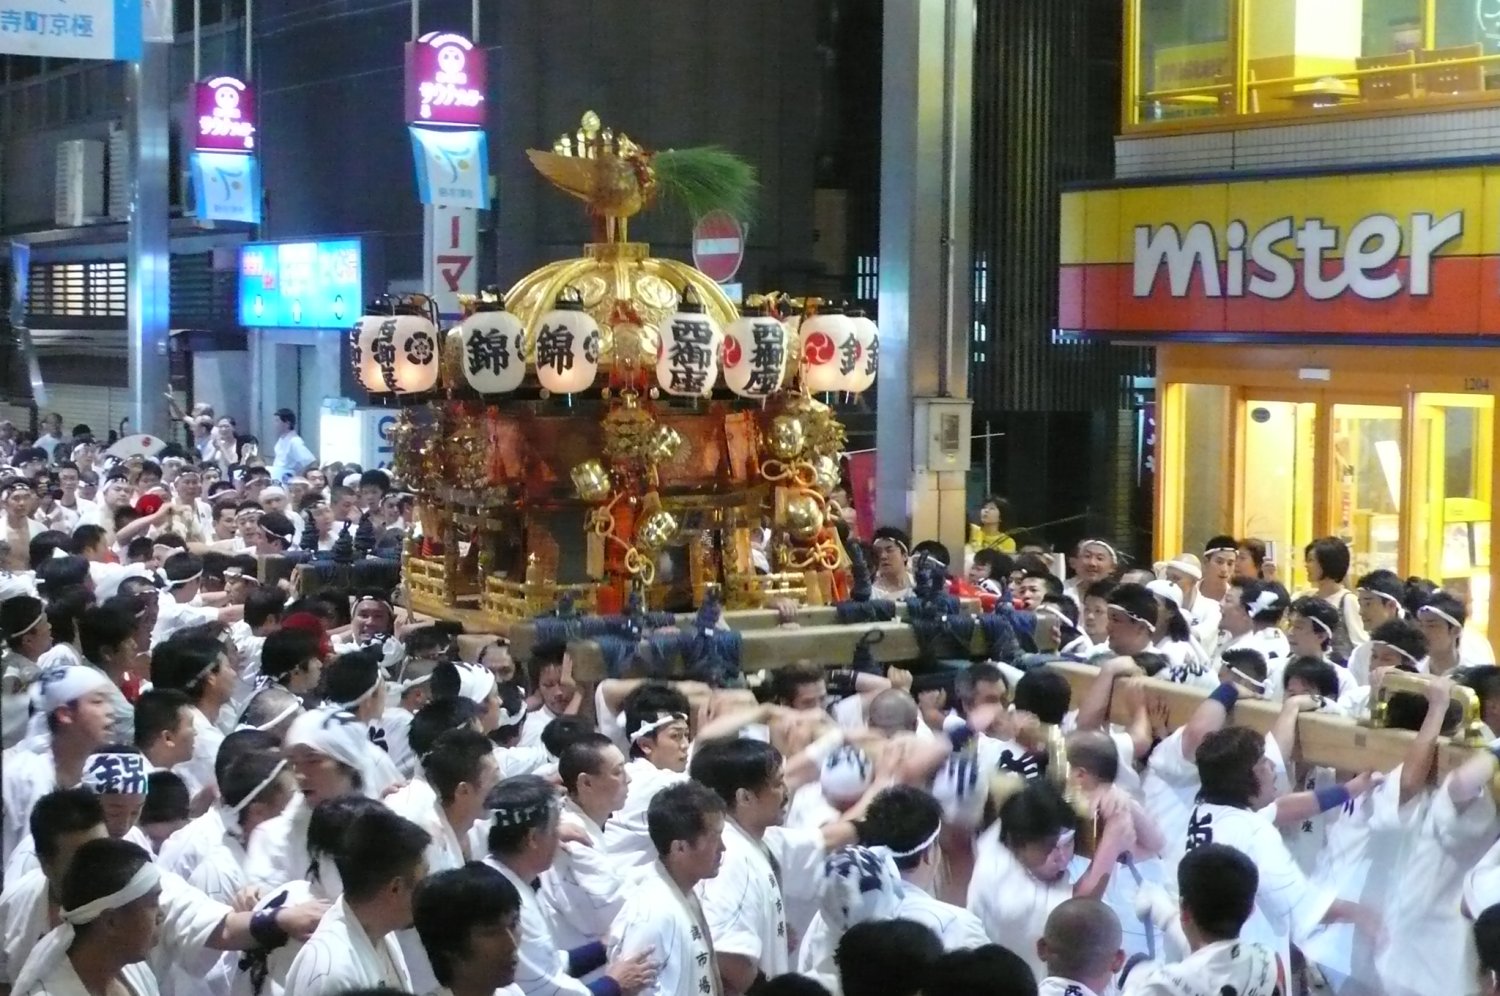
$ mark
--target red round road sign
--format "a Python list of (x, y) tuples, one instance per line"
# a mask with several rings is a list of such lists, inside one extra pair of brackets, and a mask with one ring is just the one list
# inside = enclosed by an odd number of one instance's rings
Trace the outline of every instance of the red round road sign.
[(743, 258), (745, 230), (741, 223), (725, 210), (714, 210), (700, 218), (694, 226), (692, 249), (694, 263), (697, 268), (716, 282), (723, 283), (732, 280), (739, 268)]

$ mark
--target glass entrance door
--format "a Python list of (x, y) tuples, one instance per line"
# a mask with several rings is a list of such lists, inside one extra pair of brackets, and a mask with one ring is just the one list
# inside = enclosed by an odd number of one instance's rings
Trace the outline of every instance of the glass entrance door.
[(1412, 573), (1431, 579), (1468, 602), (1469, 613), (1465, 629), (1482, 635), (1487, 628), (1490, 603), (1490, 531), (1493, 512), (1494, 396), (1426, 393), (1415, 396), (1417, 417), (1413, 471), (1413, 494), (1419, 514), (1413, 516)]
[(1239, 501), (1241, 536), (1266, 541), (1270, 558), (1276, 563), (1276, 578), (1294, 592), (1308, 583), (1300, 552), (1313, 538), (1314, 523), (1316, 426), (1319, 406), (1316, 402), (1249, 398), (1242, 402), (1240, 420), (1242, 444)]
[(1398, 571), (1400, 560), (1400, 519), (1402, 488), (1402, 408), (1398, 405), (1333, 404), (1332, 409), (1330, 450), (1332, 489), (1330, 506), (1332, 534), (1340, 537), (1352, 548), (1351, 568), (1347, 583), (1351, 588), (1360, 576), (1378, 568)]

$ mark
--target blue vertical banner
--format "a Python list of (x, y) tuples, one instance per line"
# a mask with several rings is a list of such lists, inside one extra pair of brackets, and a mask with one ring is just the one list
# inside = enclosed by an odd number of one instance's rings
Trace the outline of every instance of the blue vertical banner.
[(191, 170), (197, 217), (206, 220), (232, 221), (258, 224), (261, 219), (261, 195), (258, 159), (254, 156), (227, 153), (195, 152), (191, 156)]
[(442, 130), (410, 126), (420, 202), (424, 204), (480, 209), (488, 208), (488, 173), (486, 132), (479, 129), (450, 129)]
[(116, 60), (138, 60), (141, 54), (143, 27), (141, 0), (0, 0), (0, 54), (8, 54), (60, 58)]

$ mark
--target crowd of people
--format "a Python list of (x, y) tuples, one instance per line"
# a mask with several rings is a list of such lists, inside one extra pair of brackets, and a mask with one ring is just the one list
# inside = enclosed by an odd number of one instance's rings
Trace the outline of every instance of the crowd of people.
[[(317, 466), (283, 411), (270, 466), (207, 412), (184, 416), (195, 440), (156, 459), (110, 459), (50, 418), (30, 446), (0, 425), (3, 661), (0, 982), (12, 996), (326, 996), (377, 991), (460, 996), (789, 996), (1096, 996), (1500, 994), (1500, 825), (1489, 786), (1500, 767), (1500, 744), (1438, 777), (1433, 746), (1461, 723), (1454, 687), (1476, 694), (1487, 743), (1500, 721), (1500, 670), (1458, 596), (1382, 569), (1351, 578), (1350, 548), (1328, 537), (1305, 549), (1308, 591), (1290, 594), (1258, 541), (1221, 536), (1163, 563), (1130, 570), (1110, 542), (1085, 539), (1064, 556), (1006, 535), (991, 499), (962, 554), (882, 528), (866, 549), (875, 599), (930, 598), (930, 585), (979, 601), (998, 638), (992, 659), (918, 668), (797, 662), (721, 687), (644, 675), (647, 655), (589, 688), (577, 682), (565, 646), (540, 644), (518, 663), (501, 637), (463, 658), (454, 625), (416, 617), (379, 591), (298, 596), (259, 580), (258, 557), (294, 548), (324, 551), (356, 525), (388, 542), (407, 534), (411, 505), (384, 472)], [(1331, 770), (1303, 760), (1296, 721), (1306, 712), (1363, 718), (1378, 708), (1383, 724), (1414, 731), (1401, 766), (1388, 772)], [(1203, 689), (1201, 705), (1177, 727), (1147, 676)], [(1243, 700), (1274, 702), (1279, 717), (1266, 735), (1234, 722)], [(1057, 663), (1091, 665), (1092, 680), (1078, 692)]]

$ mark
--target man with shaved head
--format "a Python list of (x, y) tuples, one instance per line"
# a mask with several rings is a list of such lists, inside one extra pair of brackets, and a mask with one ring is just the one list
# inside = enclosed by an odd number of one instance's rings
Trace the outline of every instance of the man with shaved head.
[(906, 690), (892, 688), (878, 693), (871, 701), (866, 722), (870, 728), (888, 737), (903, 733), (915, 733), (919, 719), (918, 706)]
[(1125, 959), (1119, 919), (1110, 907), (1096, 900), (1075, 898), (1063, 902), (1055, 908), (1047, 919), (1043, 935), (1036, 943), (1038, 956), (1047, 965), (1048, 975), (1039, 985), (1038, 996), (1098, 996), (1109, 990), (1112, 978), (1122, 967)]

